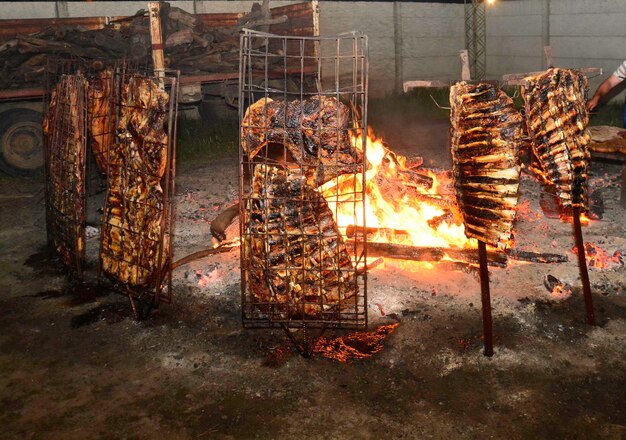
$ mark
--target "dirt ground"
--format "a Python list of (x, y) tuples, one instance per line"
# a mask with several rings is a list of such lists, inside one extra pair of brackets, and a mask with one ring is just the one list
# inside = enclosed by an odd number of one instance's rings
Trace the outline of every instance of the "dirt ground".
[[(529, 177), (523, 177), (516, 247), (562, 253), (570, 258), (566, 264), (515, 263), (504, 269), (491, 268), (496, 353), (491, 359), (482, 355), (479, 281), (472, 273), (439, 271), (424, 264), (388, 260), (369, 273), (369, 327), (399, 322), (380, 353), (366, 359), (343, 364), (317, 355), (307, 360), (296, 354), (281, 331), (243, 330), (241, 322), (238, 251), (199, 260), (175, 271), (173, 300), (141, 322), (133, 320), (127, 299), (91, 284), (69, 284), (54, 257), (45, 252), (45, 223), (42, 179), (0, 179), (0, 437), (25, 439), (142, 438), (299, 439), (460, 438), (622, 439), (626, 437), (626, 268), (618, 257), (608, 269), (589, 269), (599, 326), (587, 327), (570, 224), (543, 217), (539, 205), (539, 184)], [(237, 198), (237, 160), (224, 159), (205, 166), (186, 166), (178, 170), (176, 254), (177, 258), (210, 245), (209, 221)], [(619, 166), (594, 163), (592, 187), (602, 191), (604, 218), (584, 227), (585, 239), (609, 252), (626, 251), (626, 211), (619, 207)], [(557, 297), (544, 288), (544, 277), (549, 274), (572, 286), (572, 295)], [(88, 242), (92, 257), (98, 245), (96, 237)], [(93, 212), (97, 198), (90, 200)]]

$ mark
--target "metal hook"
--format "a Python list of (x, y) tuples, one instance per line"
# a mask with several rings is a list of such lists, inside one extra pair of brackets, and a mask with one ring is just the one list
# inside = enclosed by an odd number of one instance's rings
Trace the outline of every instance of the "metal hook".
[(451, 110), (451, 107), (445, 107), (440, 105), (435, 99), (432, 95), (428, 95), (438, 108), (446, 110)]

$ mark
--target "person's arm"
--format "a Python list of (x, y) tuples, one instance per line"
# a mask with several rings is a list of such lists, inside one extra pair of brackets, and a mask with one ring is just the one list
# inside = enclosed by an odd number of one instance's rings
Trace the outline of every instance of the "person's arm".
[(595, 92), (594, 96), (590, 99), (588, 101), (586, 105), (588, 111), (593, 111), (598, 105), (600, 101), (612, 88), (616, 86), (624, 80), (613, 74), (604, 81), (600, 85)]

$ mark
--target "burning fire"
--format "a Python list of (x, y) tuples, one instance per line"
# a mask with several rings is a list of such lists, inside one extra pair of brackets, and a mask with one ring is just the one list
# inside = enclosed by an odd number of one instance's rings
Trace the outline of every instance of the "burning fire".
[[(612, 268), (624, 266), (623, 252), (615, 251), (613, 255), (611, 256), (603, 249), (597, 245), (589, 242), (584, 242), (585, 256), (588, 267), (600, 270), (612, 269)], [(576, 246), (571, 250), (576, 254), (578, 254), (578, 250)]]
[[(364, 226), (364, 219), (369, 232), (374, 227), (374, 236), (368, 236), (367, 241), (390, 242), (415, 246), (476, 248), (476, 241), (465, 236), (463, 224), (453, 203), (454, 197), (450, 180), (444, 173), (436, 174), (429, 170), (416, 171), (408, 167), (406, 157), (397, 155), (387, 148), (381, 139), (374, 136), (372, 131), (368, 129), (366, 154), (368, 166), (365, 177), (366, 186), (365, 207), (360, 199), (364, 175), (344, 175), (323, 185), (320, 189), (334, 214), (337, 223), (342, 231), (350, 230), (349, 226)], [(354, 137), (350, 139), (354, 147), (363, 152), (362, 137)], [(432, 179), (432, 186), (424, 184), (424, 178), (428, 180)]]

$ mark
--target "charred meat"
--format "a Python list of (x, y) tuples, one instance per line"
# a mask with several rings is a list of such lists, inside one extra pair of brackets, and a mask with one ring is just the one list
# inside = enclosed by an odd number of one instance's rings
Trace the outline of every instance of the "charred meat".
[(300, 171), (260, 164), (255, 168), (244, 228), (243, 247), (247, 285), (259, 308), (274, 319), (287, 319), (300, 317), (319, 318), (340, 312), (343, 305), (348, 306), (351, 298), (353, 307), (357, 286), (354, 268), (341, 235), (334, 221), (332, 213), (322, 195), (308, 184)]
[(560, 203), (563, 208), (577, 207), (583, 210), (587, 208), (587, 192), (589, 152), (588, 147), (590, 136), (587, 128), (589, 119), (585, 106), (587, 91), (587, 80), (583, 74), (575, 70), (559, 69), (550, 69), (544, 73), (526, 78), (522, 91), (525, 107), (527, 129), (532, 142), (533, 150), (540, 163), (546, 178), (556, 189)]
[(116, 115), (113, 109), (112, 103), (116, 98), (113, 83), (113, 73), (111, 69), (106, 69), (101, 72), (90, 80), (89, 91), (89, 102), (90, 136), (92, 148), (98, 168), (102, 173), (106, 173), (107, 169), (107, 154), (112, 148), (115, 141), (115, 123)]
[(165, 217), (164, 196), (161, 184), (166, 168), (168, 140), (164, 125), (169, 97), (152, 78), (132, 74), (122, 86), (121, 95), (121, 111), (118, 123), (118, 139), (109, 151), (109, 176), (107, 184), (107, 201), (102, 232), (101, 255), (102, 267), (105, 273), (120, 282), (134, 286), (144, 286), (158, 282), (159, 275), (165, 265), (168, 246)]
[(466, 235), (497, 247), (505, 249), (510, 243), (518, 196), (519, 178), (520, 173), (519, 152), (523, 130), (523, 118), (515, 108), (511, 99), (503, 92), (491, 84), (480, 84), (474, 85), (463, 82), (453, 85), (450, 91), (451, 115), (451, 140), (454, 171), (454, 183), (458, 202), (465, 226)]
[(81, 272), (80, 262), (85, 260), (85, 228), (84, 217), (86, 137), (87, 133), (86, 119), (87, 95), (87, 80), (81, 75), (63, 75), (53, 91), (43, 123), (43, 132), (46, 137), (46, 210), (49, 239), (67, 267), (76, 272)]
[[(243, 149), (250, 161), (266, 147), (279, 146), (285, 149), (289, 156), (287, 161), (303, 167), (309, 183), (319, 185), (339, 175), (354, 172), (354, 166), (362, 161), (362, 153), (351, 144), (349, 136), (349, 128), (350, 110), (334, 97), (314, 96), (301, 101), (275, 101), (269, 98), (263, 98), (249, 106), (242, 121), (241, 140)], [(318, 170), (318, 165), (323, 165), (323, 173)]]

